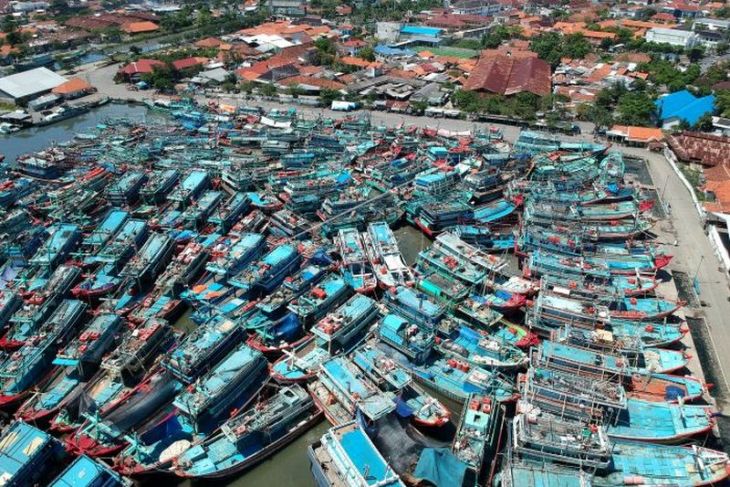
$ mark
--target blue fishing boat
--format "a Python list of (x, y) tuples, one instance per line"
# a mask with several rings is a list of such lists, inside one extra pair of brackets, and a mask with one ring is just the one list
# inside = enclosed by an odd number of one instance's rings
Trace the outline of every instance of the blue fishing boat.
[(16, 403), (27, 396), (31, 388), (46, 378), (52, 371), (52, 362), (57, 352), (70, 338), (84, 317), (87, 306), (79, 301), (73, 300), (64, 300), (46, 322), (40, 323), (38, 328), (27, 332), (25, 345), (9, 356), (5, 356), (0, 373), (0, 406), (7, 407)]
[(210, 250), (211, 257), (210, 261), (206, 265), (206, 270), (216, 275), (227, 278), (241, 271), (264, 251), (266, 241), (262, 234), (246, 232), (238, 236), (235, 242), (225, 239), (213, 245)]
[(141, 196), (144, 201), (151, 204), (156, 204), (161, 203), (174, 188), (180, 177), (180, 172), (175, 169), (165, 169), (167, 170), (154, 171), (150, 176), (146, 184), (140, 191)]
[(275, 316), (286, 310), (287, 305), (309, 290), (324, 278), (328, 273), (328, 266), (320, 265), (313, 263), (304, 266), (292, 276), (285, 278), (281, 286), (272, 293), (264, 297), (256, 303), (256, 307), (268, 316)]
[(445, 307), (429, 299), (427, 295), (417, 292), (411, 288), (399, 286), (395, 288), (387, 290), (384, 296), (389, 309), (405, 318), (409, 319), (420, 326), (428, 328), (434, 328), (443, 317), (445, 311)]
[(114, 314), (105, 313), (97, 316), (71, 342), (58, 352), (52, 363), (58, 367), (50, 379), (40, 387), (38, 393), (34, 395), (20, 407), (16, 413), (16, 417), (35, 424), (44, 424), (55, 414), (68, 403), (78, 397), (84, 386), (97, 370), (104, 355), (111, 350), (112, 346), (116, 343), (116, 336), (122, 325), (122, 320)]
[(460, 239), (467, 243), (478, 247), (486, 251), (505, 252), (512, 251), (515, 247), (515, 235), (511, 230), (507, 231), (498, 231), (486, 225), (462, 224), (458, 224), (448, 229), (456, 234)]
[(442, 427), (449, 423), (451, 414), (448, 408), (437, 399), (413, 383), (409, 371), (395, 360), (391, 358), (374, 343), (366, 343), (352, 352), (351, 360), (356, 365), (383, 391), (392, 391), (396, 393), (399, 416), (409, 417), (414, 424), (431, 429)]
[(327, 314), (333, 308), (346, 300), (351, 294), (352, 290), (345, 282), (341, 276), (334, 274), (330, 274), (317, 285), (304, 294), (300, 296), (288, 305), (288, 310), (296, 314), (303, 323), (313, 323), (319, 320)]
[(169, 236), (155, 233), (148, 239), (142, 247), (125, 265), (119, 273), (119, 277), (126, 277), (132, 279), (136, 282), (148, 282), (154, 280), (167, 265), (172, 257), (172, 253), (174, 249), (174, 242)]
[(485, 395), (494, 395), (499, 402), (514, 400), (515, 396), (514, 386), (511, 380), (495, 372), (474, 366), (470, 366), (467, 362), (454, 359), (440, 359), (430, 360), (426, 364), (412, 367), (414, 378), (449, 398), (461, 402), (465, 401), (472, 392)]
[(497, 463), (497, 456), (503, 427), (504, 415), (504, 407), (498, 403), (493, 396), (472, 393), (468, 397), (457, 428), (452, 445), (453, 454), (475, 472), (475, 479), (483, 479), (488, 473), (485, 469), (488, 465), (492, 472)]
[(243, 328), (241, 324), (220, 315), (215, 315), (206, 322), (198, 326), (185, 337), (182, 341), (162, 362), (162, 366), (169, 370), (175, 377), (186, 383), (193, 383), (197, 378), (228, 353), (243, 336)]
[(50, 485), (50, 487), (131, 487), (132, 482), (113, 470), (102, 462), (93, 460), (87, 456), (83, 455), (72, 462)]
[(312, 225), (309, 221), (287, 209), (282, 209), (272, 214), (270, 218), (270, 230), (272, 234), (278, 237), (285, 238), (302, 240), (310, 238), (311, 235)]
[(134, 203), (139, 197), (141, 188), (147, 181), (148, 177), (144, 172), (138, 171), (129, 171), (109, 185), (106, 189), (107, 197), (111, 203), (118, 207)]
[(112, 208), (100, 223), (95, 227), (93, 231), (82, 240), (79, 249), (78, 254), (80, 262), (84, 265), (89, 265), (94, 263), (93, 256), (108, 244), (122, 228), (129, 218), (129, 213), (125, 211)]
[(343, 267), (342, 272), (347, 283), (357, 292), (366, 294), (372, 292), (376, 288), (377, 282), (369, 261), (362, 238), (359, 231), (355, 228), (350, 227), (339, 230), (335, 239), (336, 244), (341, 258)]
[(35, 485), (46, 485), (53, 477), (66, 458), (66, 454), (61, 443), (49, 434), (21, 421), (15, 421), (3, 430), (0, 440), (0, 476), (7, 487), (21, 487)]
[(524, 351), (511, 344), (491, 335), (487, 332), (469, 327), (465, 322), (452, 318), (455, 322), (451, 330), (447, 333), (442, 333), (435, 345), (435, 349), (447, 357), (451, 357), (468, 362), (470, 365), (485, 367), (492, 369), (508, 370), (518, 368), (527, 364), (528, 358)]
[(228, 283), (239, 289), (247, 296), (256, 297), (260, 295), (268, 294), (281, 284), (285, 277), (292, 273), (299, 265), (301, 257), (295, 245), (285, 244), (274, 248), (258, 262), (250, 264), (241, 272), (228, 278)]
[(209, 190), (204, 192), (200, 198), (192, 201), (182, 214), (181, 217), (187, 228), (199, 228), (208, 223), (208, 219), (223, 202), (223, 194), (221, 191)]
[(398, 475), (394, 472), (356, 420), (332, 428), (316, 443), (308, 447), (307, 453), (311, 464), (311, 469), (317, 487), (333, 487), (350, 482), (354, 485), (377, 485), (381, 487), (406, 487)]
[(409, 362), (419, 365), (423, 363), (431, 355), (435, 342), (435, 335), (433, 331), (428, 329), (424, 329), (400, 316), (396, 314), (389, 313), (381, 319), (378, 324), (377, 333), (379, 339), (405, 356)]
[(137, 219), (128, 219), (122, 226), (120, 230), (109, 241), (94, 254), (89, 256), (84, 259), (84, 264), (90, 266), (99, 264), (103, 265), (107, 264), (112, 265), (115, 269), (125, 264), (127, 259), (133, 255), (144, 243), (148, 236), (148, 229), (145, 221)]
[(232, 196), (217, 208), (208, 218), (208, 222), (216, 226), (218, 231), (222, 233), (228, 232), (249, 209), (251, 205), (251, 201), (245, 193), (235, 192)]
[(228, 421), (220, 428), (220, 432), (193, 445), (178, 457), (174, 462), (173, 470), (177, 476), (196, 478), (217, 478), (228, 477), (251, 467), (284, 447), (305, 432), (321, 418), (321, 413), (305, 390), (297, 384), (281, 388), (269, 399), (258, 403), (252, 408), (239, 414)]
[(184, 209), (194, 200), (200, 197), (201, 193), (205, 190), (209, 183), (208, 172), (201, 170), (193, 170), (182, 180), (166, 198), (167, 200), (176, 204), (179, 209)]
[(74, 224), (59, 224), (51, 227), (49, 236), (29, 261), (30, 265), (45, 267), (53, 270), (67, 258), (81, 240), (81, 232), (79, 227)]
[(337, 350), (351, 345), (358, 336), (362, 337), (378, 316), (379, 312), (376, 301), (364, 295), (356, 294), (341, 306), (321, 319), (311, 330), (315, 338), (317, 345), (332, 354)]
[(395, 410), (396, 404), (396, 395), (391, 392), (383, 392), (369, 379), (364, 375), (357, 366), (345, 357), (340, 356), (332, 358), (322, 363), (316, 380), (307, 386), (315, 402), (324, 413), (326, 418), (334, 425), (344, 424), (353, 419), (358, 411), (371, 421), (381, 418)]

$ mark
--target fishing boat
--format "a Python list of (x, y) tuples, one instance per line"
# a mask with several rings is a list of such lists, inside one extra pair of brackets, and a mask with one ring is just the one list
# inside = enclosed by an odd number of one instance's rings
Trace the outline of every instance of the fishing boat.
[(165, 200), (167, 196), (173, 189), (177, 183), (180, 177), (180, 172), (174, 168), (152, 172), (146, 184), (140, 191), (140, 195), (145, 202), (151, 204), (158, 204)]
[(409, 362), (419, 365), (425, 362), (427, 358), (431, 355), (435, 342), (435, 336), (434, 332), (428, 329), (424, 329), (402, 317), (393, 313), (389, 313), (382, 318), (378, 324), (377, 330), (378, 338), (384, 343), (392, 347), (406, 357)]
[(376, 278), (372, 271), (360, 232), (353, 228), (345, 228), (338, 231), (335, 241), (340, 255), (342, 259), (343, 275), (347, 283), (357, 292), (366, 294), (373, 292), (377, 284)]
[(389, 289), (398, 286), (412, 286), (414, 282), (414, 277), (409, 267), (405, 264), (394, 235), (387, 223), (383, 222), (369, 223), (367, 231), (363, 236), (363, 242), (374, 273), (381, 287)]
[(465, 361), (472, 365), (484, 367), (491, 369), (509, 370), (521, 367), (527, 364), (528, 358), (525, 352), (508, 342), (503, 341), (484, 331), (472, 328), (460, 320), (456, 320), (455, 324), (448, 333), (441, 333), (435, 344), (435, 349), (445, 356)]
[(352, 291), (341, 276), (334, 274), (330, 274), (318, 284), (307, 292), (301, 295), (288, 305), (288, 310), (297, 315), (303, 323), (315, 323), (325, 316), (328, 312), (336, 306), (344, 302), (350, 295)]
[(495, 229), (490, 225), (458, 224), (448, 228), (462, 240), (467, 243), (487, 251), (500, 252), (507, 252), (513, 250), (516, 244), (515, 235), (511, 229), (499, 231)]
[(256, 307), (268, 316), (275, 316), (285, 311), (288, 304), (302, 295), (309, 290), (324, 278), (328, 273), (327, 266), (310, 263), (303, 267), (293, 275), (285, 278), (281, 286), (272, 293), (263, 297), (256, 303)]
[(330, 423), (335, 425), (344, 424), (355, 417), (356, 412), (360, 413), (373, 422), (395, 410), (396, 405), (396, 395), (391, 392), (382, 392), (371, 380), (366, 377), (353, 362), (342, 356), (332, 358), (322, 363), (316, 380), (307, 386), (311, 395)]
[(439, 358), (430, 361), (423, 365), (412, 367), (414, 378), (449, 398), (459, 402), (465, 401), (471, 393), (477, 393), (485, 395), (494, 395), (499, 402), (515, 400), (515, 392), (513, 383), (505, 377), (495, 372), (487, 370), (481, 367), (471, 366), (466, 362), (454, 359)]
[(458, 303), (462, 301), (469, 293), (469, 287), (457, 279), (451, 278), (437, 272), (432, 272), (427, 269), (421, 268), (419, 277), (416, 280), (416, 288), (447, 307), (448, 309), (452, 309)]
[(531, 459), (537, 462), (553, 462), (604, 471), (610, 467), (612, 458), (611, 454), (612, 444), (603, 428), (571, 421), (563, 420), (556, 416), (536, 410), (529, 410), (526, 412), (517, 414), (511, 423), (512, 450), (522, 458)]
[(456, 457), (465, 463), (469, 468), (473, 470), (477, 479), (481, 479), (486, 476), (493, 477), (484, 469), (488, 466), (492, 473), (497, 463), (497, 455), (503, 427), (504, 415), (503, 405), (498, 404), (495, 398), (491, 396), (472, 393), (468, 397), (457, 428), (452, 445), (452, 450)]
[[(611, 451), (612, 465), (611, 472), (606, 475), (598, 475), (594, 477), (594, 486), (621, 485), (628, 477), (633, 483), (654, 484), (694, 485), (692, 486), (713, 485), (726, 479), (728, 475), (727, 468), (728, 458), (725, 453), (697, 446), (666, 446), (626, 441), (615, 441)], [(650, 457), (655, 467), (639, 467)]]
[(279, 389), (270, 399), (256, 403), (254, 407), (233, 417), (220, 428), (220, 432), (191, 446), (174, 461), (173, 472), (180, 477), (201, 478), (221, 478), (233, 475), (251, 467), (280, 450), (300, 436), (320, 420), (321, 413), (307, 392), (297, 384)]
[(81, 240), (81, 231), (77, 224), (59, 224), (50, 228), (50, 235), (29, 261), (30, 265), (45, 267), (53, 270), (66, 259)]
[(319, 441), (308, 447), (307, 452), (315, 482), (318, 487), (331, 487), (351, 482), (355, 485), (365, 485), (376, 484), (383, 487), (406, 487), (398, 475), (394, 472), (357, 421), (350, 421), (339, 426), (335, 426), (326, 432)]
[(232, 242), (226, 239), (217, 243), (211, 247), (210, 252), (211, 256), (210, 261), (206, 265), (206, 270), (216, 275), (227, 278), (238, 273), (246, 267), (264, 251), (265, 247), (265, 239), (262, 234), (246, 232), (238, 236), (236, 242)]
[(244, 330), (240, 323), (236, 322), (221, 315), (215, 315), (206, 322), (198, 326), (185, 337), (182, 341), (162, 362), (162, 366), (168, 370), (178, 379), (186, 383), (192, 383), (201, 375), (231, 351), (235, 344), (242, 339)]
[(94, 229), (90, 234), (84, 237), (80, 244), (78, 252), (78, 257), (82, 265), (89, 265), (94, 263), (92, 257), (108, 244), (122, 228), (129, 218), (129, 212), (116, 209), (112, 209)]
[(83, 388), (97, 370), (104, 355), (109, 352), (116, 342), (116, 336), (122, 325), (122, 320), (114, 314), (106, 313), (97, 316), (82, 330), (80, 334), (65, 347), (58, 352), (52, 363), (58, 367), (51, 378), (40, 387), (38, 393), (30, 397), (16, 412), (16, 417), (35, 424), (44, 424), (63, 407), (78, 398)]
[(388, 308), (403, 317), (411, 320), (420, 326), (431, 328), (435, 327), (444, 315), (445, 307), (437, 303), (430, 299), (426, 295), (417, 292), (411, 288), (402, 286), (398, 286), (393, 289), (388, 289), (384, 295)]
[(116, 206), (119, 207), (133, 203), (139, 198), (141, 188), (147, 181), (147, 176), (144, 172), (138, 171), (129, 171), (109, 185), (106, 189), (107, 196), (110, 202)]
[(174, 204), (180, 209), (184, 209), (194, 200), (198, 198), (207, 187), (209, 183), (209, 177), (207, 172), (202, 170), (193, 170), (183, 179), (179, 183), (165, 198)]
[(278, 245), (264, 256), (259, 262), (251, 263), (241, 272), (228, 278), (229, 284), (240, 289), (244, 295), (252, 297), (268, 294), (281, 284), (285, 277), (292, 273), (300, 265), (301, 257), (295, 245), (290, 244)]
[(37, 428), (22, 421), (15, 421), (5, 428), (0, 438), (0, 471), (6, 486), (18, 487), (34, 485), (48, 485), (60, 468), (66, 458), (66, 454), (61, 443), (51, 435)]
[(15, 404), (27, 396), (31, 388), (46, 378), (52, 371), (51, 365), (57, 352), (72, 336), (79, 324), (84, 318), (87, 306), (79, 301), (73, 300), (64, 300), (46, 322), (39, 323), (39, 327), (29, 332), (25, 340), (25, 345), (12, 354), (5, 356), (0, 374), (0, 406), (8, 407)]
[(435, 398), (413, 383), (410, 374), (406, 368), (390, 357), (374, 343), (366, 343), (354, 350), (351, 356), (352, 362), (356, 365), (374, 382), (384, 391), (394, 391), (397, 395), (397, 403), (401, 416), (410, 416), (412, 423), (425, 428), (439, 428), (449, 423), (451, 414), (448, 408)]
[(228, 232), (243, 215), (247, 213), (251, 205), (251, 201), (245, 193), (235, 192), (232, 196), (218, 207), (208, 218), (208, 222), (216, 226), (218, 231), (223, 233)]
[(51, 487), (65, 487), (82, 484), (89, 486), (120, 487), (131, 487), (132, 483), (130, 480), (125, 478), (102, 462), (94, 460), (85, 455), (82, 455), (77, 458), (57, 477), (48, 485)]
[(280, 237), (298, 240), (303, 240), (310, 237), (312, 224), (302, 217), (285, 208), (276, 212), (271, 215), (269, 228), (273, 235)]
[(167, 265), (172, 255), (174, 248), (174, 242), (169, 236), (155, 233), (148, 239), (142, 247), (125, 265), (119, 273), (120, 276), (129, 278), (137, 282), (148, 282), (154, 280)]

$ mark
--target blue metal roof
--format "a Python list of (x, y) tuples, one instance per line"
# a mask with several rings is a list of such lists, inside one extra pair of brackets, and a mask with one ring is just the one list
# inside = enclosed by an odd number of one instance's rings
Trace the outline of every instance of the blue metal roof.
[(403, 26), (401, 29), (401, 33), (406, 34), (416, 35), (423, 36), (438, 37), (441, 33), (443, 29), (433, 27), (417, 26)]
[(695, 125), (700, 118), (707, 113), (712, 114), (715, 108), (715, 99), (714, 95), (710, 95), (700, 98), (697, 97), (687, 90), (683, 90), (659, 98), (655, 103), (657, 108), (660, 121), (664, 121), (671, 118), (678, 118), (685, 121), (691, 125)]
[(374, 50), (376, 54), (388, 57), (393, 56), (406, 56), (410, 57), (416, 55), (415, 51), (410, 49), (398, 48), (391, 47), (384, 45), (377, 45)]

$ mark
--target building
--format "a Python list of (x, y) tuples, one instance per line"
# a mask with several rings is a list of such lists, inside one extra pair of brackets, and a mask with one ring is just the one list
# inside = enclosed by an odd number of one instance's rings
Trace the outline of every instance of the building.
[(421, 43), (433, 45), (438, 45), (441, 41), (441, 36), (443, 32), (443, 29), (435, 27), (420, 26), (412, 25), (405, 25), (400, 28), (400, 39), (401, 43)]
[(663, 129), (667, 130), (678, 125), (684, 121), (693, 127), (706, 114), (712, 115), (715, 109), (715, 95), (709, 95), (699, 98), (687, 90), (684, 90), (660, 97), (655, 103), (657, 110), (658, 119)]
[(148, 59), (140, 59), (135, 62), (130, 63), (119, 70), (119, 76), (128, 81), (136, 82), (140, 80), (143, 75), (152, 73), (155, 67), (161, 67), (166, 66), (164, 62), (158, 60)]
[(694, 32), (674, 29), (660, 28), (653, 28), (646, 31), (645, 38), (646, 42), (663, 43), (687, 49), (691, 48), (698, 44), (700, 40), (698, 35)]
[(521, 55), (508, 56), (502, 53), (488, 53), (481, 56), (476, 66), (464, 84), (464, 89), (474, 91), (489, 92), (504, 95), (511, 95), (523, 92), (529, 92), (539, 96), (548, 96), (551, 92), (551, 69), (549, 64), (535, 56)]
[(614, 140), (629, 145), (645, 147), (653, 143), (664, 141), (664, 135), (661, 129), (656, 128), (633, 126), (627, 126), (615, 125), (605, 133), (609, 140)]
[(306, 1), (302, 0), (268, 0), (267, 4), (272, 14), (277, 16), (294, 17), (302, 17), (306, 15)]
[(132, 22), (124, 24), (120, 27), (122, 31), (129, 35), (135, 35), (153, 32), (157, 31), (159, 28), (159, 26), (153, 22), (149, 21), (141, 21), (139, 22)]
[(64, 77), (46, 68), (42, 67), (0, 78), (0, 101), (22, 105), (33, 99), (50, 92), (54, 88), (67, 81)]
[(79, 78), (73, 78), (52, 89), (52, 93), (60, 96), (66, 99), (72, 99), (81, 97), (94, 92), (95, 90), (86, 80)]

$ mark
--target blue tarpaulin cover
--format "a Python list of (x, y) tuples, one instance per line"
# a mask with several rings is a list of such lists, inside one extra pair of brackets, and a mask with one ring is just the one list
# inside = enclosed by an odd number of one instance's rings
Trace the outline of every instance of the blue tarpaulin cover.
[(420, 456), (414, 472), (416, 478), (428, 480), (438, 487), (453, 487), (463, 485), (465, 475), (467, 468), (466, 464), (461, 461), (447, 448), (425, 448), (422, 452)]

